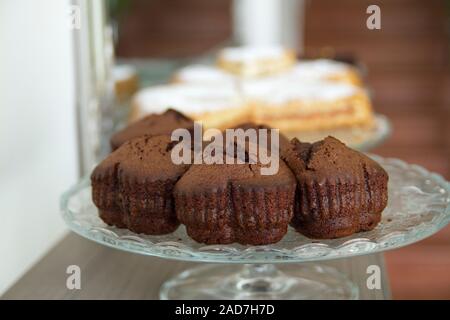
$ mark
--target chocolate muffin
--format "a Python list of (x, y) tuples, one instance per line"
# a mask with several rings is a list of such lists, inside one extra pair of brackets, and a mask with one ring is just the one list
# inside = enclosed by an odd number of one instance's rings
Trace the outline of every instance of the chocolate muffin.
[(194, 122), (188, 117), (177, 111), (172, 109), (169, 109), (161, 114), (151, 114), (131, 124), (122, 130), (114, 134), (111, 138), (110, 142), (112, 150), (115, 150), (128, 140), (145, 135), (149, 136), (162, 135), (171, 135), (174, 130), (180, 128), (188, 129), (192, 134), (194, 126)]
[(388, 195), (387, 190), (388, 176), (384, 169), (376, 162), (363, 154), (349, 148), (333, 137), (328, 137), (323, 140), (312, 144), (308, 143), (302, 143), (296, 139), (291, 140), (291, 147), (284, 158), (294, 173), (298, 182), (294, 215), (291, 223), (297, 231), (311, 238), (335, 238), (347, 236), (356, 232), (372, 230), (381, 220), (381, 213), (386, 206)]
[(262, 165), (258, 163), (254, 164), (194, 164), (190, 168), (176, 184), (174, 190), (174, 195), (177, 217), (186, 227), (188, 235), (196, 241), (207, 244), (226, 244), (237, 242), (241, 244), (260, 245), (278, 242), (285, 234), (293, 214), (294, 201), (296, 182), (292, 173), (283, 161), (279, 161), (279, 171), (273, 175), (261, 175)]
[(171, 151), (176, 142), (172, 142), (170, 136), (162, 135), (158, 136), (145, 136), (129, 140), (112, 153), (95, 168), (91, 176), (93, 201), (98, 208), (101, 219), (107, 224), (129, 229), (137, 233), (154, 234), (165, 234), (174, 231), (179, 225), (175, 212), (172, 191), (176, 183), (183, 173), (188, 169), (189, 165), (175, 165), (171, 160)]
[[(267, 138), (268, 136), (267, 146), (270, 152), (271, 140), (271, 131), (275, 128), (272, 128), (266, 125), (262, 124), (258, 124), (251, 122), (245, 122), (247, 123), (242, 123), (234, 127), (233, 129), (239, 129), (239, 128), (244, 130), (251, 129), (259, 130), (262, 129), (266, 129), (267, 131)], [(279, 148), (279, 155), (281, 156), (288, 150), (290, 146), (290, 142), (286, 136), (284, 135), (279, 131), (279, 140), (278, 144)], [(258, 144), (259, 142), (259, 134), (258, 136)]]

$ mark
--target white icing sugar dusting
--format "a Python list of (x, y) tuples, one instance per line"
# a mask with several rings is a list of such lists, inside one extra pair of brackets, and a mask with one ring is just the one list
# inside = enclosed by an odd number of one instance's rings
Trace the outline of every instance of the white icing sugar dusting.
[(223, 49), (220, 53), (220, 56), (224, 59), (231, 61), (238, 62), (251, 62), (256, 60), (267, 59), (276, 59), (282, 57), (286, 51), (283, 47), (279, 46), (244, 46), (240, 47), (232, 47)]
[(151, 87), (142, 90), (137, 93), (134, 98), (134, 103), (139, 107), (140, 111), (148, 113), (158, 113), (163, 112), (169, 108), (172, 108), (185, 113), (195, 113), (213, 111), (224, 109), (230, 107), (237, 107), (241, 101), (237, 93), (232, 86), (223, 85), (219, 86), (216, 85), (174, 84)]
[(231, 83), (235, 81), (235, 77), (227, 73), (216, 67), (204, 65), (191, 65), (183, 68), (179, 70), (176, 74), (177, 80), (184, 82), (200, 82), (204, 83), (213, 82), (227, 82)]
[(350, 66), (344, 63), (336, 61), (325, 59), (316, 59), (318, 60), (303, 61), (299, 62), (290, 70), (285, 75), (289, 77), (310, 78), (314, 78), (318, 79), (333, 75), (340, 74), (347, 72), (350, 68)]
[(362, 89), (358, 87), (350, 84), (327, 81), (291, 81), (283, 77), (275, 77), (270, 79), (255, 81), (248, 81), (243, 86), (244, 95), (252, 99), (264, 100), (265, 102), (275, 104), (282, 104), (291, 101), (299, 100), (306, 101), (330, 101), (352, 96)]

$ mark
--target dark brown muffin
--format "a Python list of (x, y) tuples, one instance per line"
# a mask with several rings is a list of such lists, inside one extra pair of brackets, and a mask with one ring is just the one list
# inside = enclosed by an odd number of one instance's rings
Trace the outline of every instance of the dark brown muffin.
[(349, 148), (333, 137), (328, 137), (323, 140), (312, 144), (308, 143), (302, 143), (295, 139), (291, 140), (291, 147), (285, 157), (286, 162), (295, 174), (298, 184), (296, 198), (296, 203), (292, 224), (298, 232), (312, 238), (335, 238), (347, 236), (356, 232), (372, 230), (381, 220), (381, 213), (386, 206), (388, 194), (387, 190), (388, 176), (384, 169), (376, 162), (363, 154)]
[[(248, 122), (246, 123), (242, 123), (234, 127), (233, 129), (240, 129), (238, 128), (245, 130), (250, 129), (254, 129), (258, 131), (260, 129), (266, 129), (267, 131), (267, 146), (270, 152), (271, 140), (271, 131), (275, 128), (272, 128), (266, 125), (262, 124), (257, 124), (252, 122)], [(290, 145), (288, 138), (279, 131), (279, 141), (277, 146), (279, 147), (278, 154), (281, 156), (289, 149)], [(258, 136), (258, 144), (259, 142), (259, 134)]]
[(122, 228), (127, 228), (137, 233), (154, 234), (162, 234), (169, 233), (175, 230), (179, 224), (175, 214), (172, 191), (175, 184), (183, 173), (188, 169), (189, 165), (175, 165), (171, 160), (171, 150), (176, 143), (171, 141), (170, 136), (146, 136), (129, 140), (112, 153), (95, 168), (91, 176), (93, 201), (99, 209), (100, 216), (105, 223)]
[(192, 165), (189, 169), (177, 183), (174, 189), (174, 194), (177, 216), (181, 223), (185, 225), (189, 236), (198, 242), (209, 244), (226, 244), (236, 242), (243, 244), (259, 245), (277, 242), (286, 234), (289, 222), (292, 218), (296, 183), (294, 176), (284, 162), (280, 160), (278, 172), (274, 175), (261, 175), (261, 164), (204, 164)]
[(162, 135), (170, 135), (175, 129), (182, 128), (188, 129), (191, 133), (193, 132), (194, 124), (192, 120), (178, 111), (170, 109), (161, 114), (151, 114), (131, 124), (122, 130), (114, 134), (111, 138), (110, 142), (112, 150), (115, 150), (128, 140), (145, 135), (149, 136)]

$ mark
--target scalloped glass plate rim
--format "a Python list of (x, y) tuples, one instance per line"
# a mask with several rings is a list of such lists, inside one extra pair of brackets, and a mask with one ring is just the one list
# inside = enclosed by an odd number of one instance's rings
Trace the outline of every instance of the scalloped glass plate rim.
[[(80, 182), (72, 187), (61, 196), (61, 213), (64, 220), (71, 230), (84, 237), (106, 246), (134, 253), (176, 260), (219, 263), (290, 263), (307, 262), (336, 259), (375, 253), (398, 248), (414, 243), (430, 236), (446, 226), (450, 221), (450, 198), (446, 199), (446, 207), (432, 226), (421, 232), (410, 230), (401, 232), (395, 231), (373, 241), (362, 236), (350, 239), (335, 247), (331, 247), (325, 243), (317, 243), (313, 242), (301, 244), (293, 249), (274, 248), (270, 245), (256, 246), (241, 246), (245, 249), (235, 248), (235, 244), (227, 245), (206, 245), (196, 249), (182, 243), (174, 241), (166, 241), (153, 243), (130, 231), (131, 235), (119, 236), (113, 231), (114, 227), (102, 227), (92, 226), (88, 228), (76, 223), (68, 206), (70, 198), (85, 188), (91, 187), (89, 177), (84, 177)], [(448, 195), (450, 191), (450, 183), (438, 174), (429, 172), (421, 166), (408, 164), (402, 160), (369, 155), (379, 162), (399, 166), (412, 170), (433, 181), (443, 189)], [(367, 246), (364, 250), (351, 250), (355, 247)], [(303, 255), (299, 255), (303, 250)]]

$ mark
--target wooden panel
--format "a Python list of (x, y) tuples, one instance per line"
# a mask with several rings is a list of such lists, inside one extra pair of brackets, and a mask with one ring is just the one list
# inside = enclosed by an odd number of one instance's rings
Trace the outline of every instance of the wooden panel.
[(393, 134), (391, 139), (386, 143), (385, 147), (414, 147), (414, 149), (419, 150), (422, 148), (437, 148), (443, 144), (443, 128), (440, 127), (440, 121), (435, 115), (425, 112), (414, 112), (405, 117), (403, 113), (395, 112), (391, 109), (378, 108), (379, 111), (390, 116), (393, 129)]
[(441, 90), (443, 83), (443, 73), (435, 70), (421, 71), (423, 70), (411, 71), (399, 71), (395, 72), (383, 71), (378, 71), (377, 67), (372, 67), (369, 71), (369, 75), (367, 81), (374, 95), (374, 104), (380, 108), (386, 108), (401, 109), (402, 112), (408, 111), (412, 108), (422, 108), (423, 111), (429, 111), (438, 108), (442, 101)]
[(383, 31), (388, 30), (390, 35), (397, 36), (412, 35), (432, 35), (437, 32), (441, 31), (445, 24), (443, 19), (445, 14), (442, 8), (442, 4), (440, 0), (427, 1), (427, 8), (425, 11), (423, 1), (403, 1), (395, 0), (374, 2), (369, 0), (347, 1), (331, 1), (315, 0), (309, 2), (308, 9), (308, 14), (306, 17), (308, 29), (315, 35), (319, 33), (330, 26), (333, 26), (333, 34), (340, 34), (344, 33), (351, 36), (371, 33), (365, 27), (367, 17), (366, 8), (373, 3), (379, 5), (381, 10), (382, 24)]
[[(448, 57), (445, 51), (444, 44), (439, 41), (428, 36), (418, 36), (410, 35), (402, 37), (392, 37), (385, 34), (383, 29), (380, 31), (366, 31), (369, 32), (374, 32), (367, 35), (353, 36), (351, 37), (347, 34), (335, 34), (331, 36), (328, 30), (320, 34), (311, 35), (308, 31), (306, 34), (306, 49), (307, 53), (313, 53), (318, 51), (321, 47), (333, 47), (335, 52), (339, 52), (352, 53), (366, 63), (374, 67), (382, 66), (386, 64), (399, 65), (411, 64), (425, 66), (430, 65), (443, 64)], [(386, 52), (390, 54), (382, 54)]]
[(207, 1), (191, 0), (148, 1), (140, 0), (134, 0), (131, 4), (124, 18), (120, 20), (120, 31), (117, 51), (119, 56), (124, 57), (182, 57), (200, 54), (226, 40), (231, 36), (230, 0)]
[(448, 299), (450, 296), (450, 251), (448, 244), (436, 245), (432, 245), (418, 244), (394, 251), (386, 254), (387, 266), (389, 273), (391, 286), (394, 299)]
[(367, 64), (378, 67), (410, 64), (427, 66), (434, 65), (442, 65), (448, 63), (448, 41), (444, 41), (446, 23), (444, 5), (442, 1), (384, 1), (379, 3), (381, 10), (381, 30), (368, 30), (365, 25), (367, 17), (366, 10), (371, 1), (340, 1), (317, 0), (308, 2), (306, 18), (306, 40), (307, 50), (314, 51), (321, 47), (328, 46), (332, 47), (338, 52), (352, 52)]

